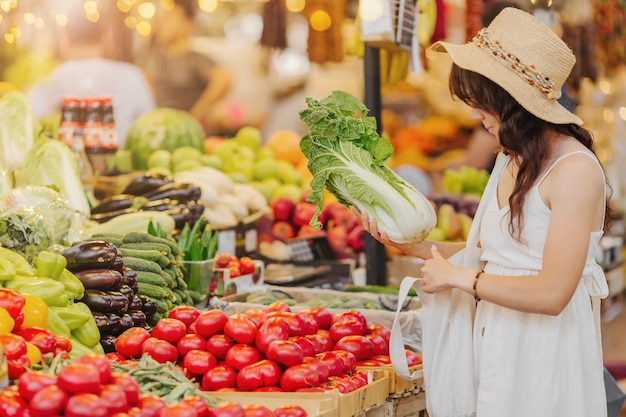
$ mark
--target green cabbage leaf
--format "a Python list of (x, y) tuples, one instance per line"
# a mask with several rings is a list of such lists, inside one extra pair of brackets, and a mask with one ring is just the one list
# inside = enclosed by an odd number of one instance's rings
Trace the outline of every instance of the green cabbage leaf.
[(37, 122), (34, 118), (26, 97), (23, 93), (16, 91), (10, 91), (3, 94), (0, 100), (0, 165), (12, 173), (22, 167), (24, 163), (26, 152), (32, 147), (34, 140)]
[(436, 214), (432, 205), (424, 195), (405, 181), (384, 163), (393, 153), (393, 147), (389, 140), (379, 135), (375, 118), (367, 116), (368, 110), (366, 106), (347, 92), (335, 91), (324, 100), (306, 99), (307, 108), (300, 112), (300, 119), (305, 122), (310, 131), (302, 138), (300, 146), (308, 161), (308, 167), (313, 176), (310, 193), (306, 199), (318, 206), (310, 224), (317, 229), (322, 226), (318, 218), (322, 210), (324, 188), (328, 189), (340, 203), (348, 207), (354, 206), (376, 219), (379, 230), (385, 231), (391, 240), (398, 243), (413, 243), (422, 241), (436, 225)]

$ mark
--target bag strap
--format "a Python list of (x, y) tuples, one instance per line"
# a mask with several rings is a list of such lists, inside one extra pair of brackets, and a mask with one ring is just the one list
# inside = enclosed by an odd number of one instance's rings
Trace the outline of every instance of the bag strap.
[[(423, 371), (421, 370), (410, 373), (407, 362), (404, 342), (401, 327), (399, 323), (400, 313), (405, 300), (412, 286), (422, 279), (408, 276), (401, 281), (399, 289), (396, 313), (393, 322), (390, 337), (389, 346), (391, 362), (396, 373), (403, 378), (409, 380), (414, 380), (423, 377)], [(497, 156), (495, 164), (486, 187), (484, 191), (473, 220), (465, 247), (477, 246), (481, 220), (487, 206), (508, 163), (509, 157), (505, 154), (501, 152)]]

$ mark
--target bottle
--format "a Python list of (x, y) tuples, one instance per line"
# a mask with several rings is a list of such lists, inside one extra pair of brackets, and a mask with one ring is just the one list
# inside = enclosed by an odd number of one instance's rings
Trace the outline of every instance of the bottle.
[(102, 145), (105, 156), (105, 166), (107, 171), (114, 169), (114, 157), (119, 148), (119, 141), (113, 110), (112, 97), (102, 97), (100, 100), (101, 104), (102, 120)]
[(64, 97), (62, 102), (61, 119), (58, 129), (58, 138), (69, 147), (72, 148), (74, 137), (74, 130), (80, 128), (81, 106), (81, 99), (77, 97), (67, 96)]
[(90, 161), (94, 174), (102, 174), (106, 169), (105, 160), (102, 143), (103, 125), (102, 121), (101, 102), (99, 98), (86, 98), (85, 103), (84, 140), (85, 148), (85, 152)]
[(93, 169), (85, 150), (85, 137), (84, 133), (85, 121), (85, 108), (81, 101), (81, 105), (78, 112), (78, 123), (74, 126), (70, 148), (73, 150), (77, 157), (80, 176), (81, 180), (86, 191), (88, 193), (93, 190), (94, 174)]

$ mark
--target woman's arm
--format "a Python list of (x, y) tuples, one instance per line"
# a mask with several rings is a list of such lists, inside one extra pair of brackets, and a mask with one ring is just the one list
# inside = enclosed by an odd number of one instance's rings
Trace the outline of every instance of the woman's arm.
[[(544, 248), (542, 268), (538, 275), (526, 276), (504, 276), (482, 273), (477, 283), (477, 293), (480, 298), (508, 308), (526, 312), (557, 315), (567, 306), (580, 280), (587, 256), (590, 232), (601, 230), (604, 210), (604, 178), (596, 163), (585, 155), (573, 155), (558, 163), (540, 187), (540, 194), (551, 210), (551, 219)], [(428, 292), (437, 292), (453, 287), (458, 288), (471, 294), (473, 290), (473, 282), (477, 271), (461, 268), (451, 265), (434, 250), (433, 259), (425, 262), (422, 272), (424, 279), (424, 290)]]
[(191, 108), (190, 113), (197, 119), (202, 122), (209, 113), (210, 109), (215, 103), (226, 95), (232, 84), (232, 77), (229, 71), (224, 66), (215, 65), (212, 69), (209, 78), (209, 83), (201, 95)]

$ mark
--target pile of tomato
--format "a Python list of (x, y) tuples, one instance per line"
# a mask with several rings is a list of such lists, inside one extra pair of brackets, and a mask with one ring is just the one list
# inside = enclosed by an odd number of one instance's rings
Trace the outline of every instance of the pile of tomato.
[[(389, 365), (389, 328), (378, 324), (368, 324), (363, 314), (357, 310), (347, 310), (333, 315), (326, 308), (314, 307), (294, 312), (285, 303), (277, 302), (263, 309), (253, 309), (229, 316), (220, 309), (201, 311), (191, 306), (180, 306), (172, 310), (167, 317), (156, 323), (151, 333), (142, 328), (130, 328), (119, 337), (116, 344), (117, 352), (108, 356), (117, 361), (135, 359), (147, 354), (160, 363), (178, 363), (190, 379), (199, 383), (204, 391), (232, 390), (245, 391), (321, 391), (335, 388), (344, 393), (360, 388), (368, 383), (368, 374), (356, 370), (359, 365)], [(420, 363), (419, 355), (406, 351), (409, 365)]]

